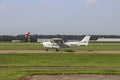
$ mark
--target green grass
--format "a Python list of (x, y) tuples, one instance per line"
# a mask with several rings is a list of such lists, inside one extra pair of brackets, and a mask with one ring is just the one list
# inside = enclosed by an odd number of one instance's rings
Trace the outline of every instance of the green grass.
[(26, 43), (0, 43), (0, 50), (39, 50), (43, 49), (43, 46), (39, 43), (32, 43), (29, 45)]
[[(88, 53), (80, 54), (76, 54), (72, 53), (68, 54), (59, 54), (61, 53), (55, 54), (51, 54), (47, 53), (49, 54), (0, 54), (0, 67), (6, 66), (8, 67), (17, 66), (20, 68), (9, 68), (5, 69), (0, 68), (0, 80), (16, 80), (20, 78), (28, 75), (39, 74), (80, 74), (84, 73), (95, 74), (120, 74), (120, 62), (119, 64), (120, 58), (120, 54), (86, 54)], [(20, 67), (25, 66), (44, 66), (67, 66), (68, 68), (35, 68), (30, 67), (30, 68), (25, 67), (21, 68)], [(75, 68), (80, 66), (85, 67), (89, 67), (87, 68)], [(69, 68), (69, 66), (72, 67), (74, 68)], [(97, 68), (98, 67), (104, 67), (102, 68)], [(95, 67), (95, 68), (91, 68), (91, 67)]]
[(82, 46), (76, 47), (64, 48), (61, 50), (75, 50), (73, 51), (78, 50), (120, 50), (120, 45), (91, 45), (87, 46)]
[[(120, 43), (91, 43), (87, 46), (83, 46), (75, 47), (65, 48), (61, 48), (61, 50), (120, 50)], [(29, 45), (26, 43), (0, 43), (0, 50), (44, 50), (45, 48), (39, 43), (32, 43)]]
[(95, 70), (91, 69), (71, 69), (73, 70), (67, 69), (68, 70), (64, 69), (12, 69), (10, 70), (0, 70), (0, 80), (20, 80), (24, 79), (25, 76), (35, 75), (35, 74), (39, 75), (42, 74), (46, 75), (50, 74), (51, 75), (56, 74), (54, 75), (59, 74), (118, 74), (119, 75), (120, 74), (120, 70), (103, 70), (105, 69), (101, 70), (103, 69), (99, 70), (101, 69), (96, 70), (94, 69)]
[[(85, 53), (81, 54), (75, 54), (71, 52), (66, 54), (58, 53), (48, 54), (50, 53), (44, 54), (46, 53), (40, 54), (4, 54), (0, 54), (0, 67), (7, 67), (18, 66), (19, 68), (0, 68), (0, 80), (17, 80), (24, 76), (36, 74), (79, 74), (83, 73), (96, 74), (116, 74), (120, 75), (120, 54), (89, 54)], [(61, 48), (60, 50), (74, 51), (75, 50), (120, 50), (120, 43), (91, 43), (87, 46), (74, 47), (66, 48)], [(39, 43), (33, 43), (29, 45), (26, 43), (0, 43), (0, 50), (42, 50), (44, 49), (42, 45)], [(59, 68), (61, 69), (53, 68), (32, 68), (31, 66), (52, 66), (66, 66), (69, 68)], [(30, 66), (30, 68), (21, 68), (23, 66)], [(88, 67), (86, 68), (76, 68), (77, 67)], [(70, 68), (68, 67), (74, 67), (74, 68)], [(92, 67), (97, 67), (95, 68), (90, 68)], [(98, 67), (103, 67), (101, 68), (96, 68)]]
[(0, 54), (0, 66), (114, 66), (112, 67), (116, 66), (120, 66), (120, 62), (119, 64), (120, 58), (120, 54), (73, 54), (75, 53), (71, 54), (73, 53), (67, 54), (63, 54), (59, 53), (51, 54), (47, 53), (49, 54)]

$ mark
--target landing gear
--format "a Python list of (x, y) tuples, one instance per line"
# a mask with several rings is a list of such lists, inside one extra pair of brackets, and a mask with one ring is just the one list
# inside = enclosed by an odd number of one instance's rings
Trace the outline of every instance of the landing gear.
[(56, 47), (56, 51), (59, 51), (58, 47), (57, 49)]
[(46, 48), (46, 51), (50, 50), (48, 49), (50, 48)]
[[(59, 48), (55, 48), (55, 51), (59, 51)], [(50, 49), (48, 48), (44, 49), (47, 51)]]

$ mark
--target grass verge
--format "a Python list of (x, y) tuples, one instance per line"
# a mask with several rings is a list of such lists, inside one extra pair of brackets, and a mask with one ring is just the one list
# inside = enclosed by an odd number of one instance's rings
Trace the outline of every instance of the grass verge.
[[(119, 76), (120, 72), (120, 62), (119, 64), (120, 58), (120, 54), (89, 54), (85, 53), (81, 54), (76, 54), (72, 53), (68, 54), (58, 54), (55, 53), (51, 54), (0, 54), (0, 80), (16, 80), (26, 77), (24, 76), (39, 74), (73, 74), (118, 74)], [(61, 67), (61, 68), (58, 67), (62, 66)], [(5, 68), (6, 67), (8, 68)], [(51, 68), (52, 67), (54, 68)]]

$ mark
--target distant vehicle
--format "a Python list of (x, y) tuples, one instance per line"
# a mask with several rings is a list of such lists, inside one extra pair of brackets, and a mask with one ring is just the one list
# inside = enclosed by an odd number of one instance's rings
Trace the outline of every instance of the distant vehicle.
[(60, 38), (54, 38), (50, 41), (48, 42), (44, 42), (42, 43), (45, 48), (46, 46), (46, 51), (48, 51), (50, 47), (51, 48), (55, 48), (57, 52), (58, 50), (59, 52), (59, 48), (62, 48), (74, 46), (87, 46), (89, 42), (90, 38), (90, 36), (85, 36), (81, 41), (73, 42), (65, 42)]
[(66, 45), (70, 47), (73, 46), (87, 46), (89, 42), (90, 38), (90, 36), (85, 36), (81, 41), (71, 42), (65, 42)]

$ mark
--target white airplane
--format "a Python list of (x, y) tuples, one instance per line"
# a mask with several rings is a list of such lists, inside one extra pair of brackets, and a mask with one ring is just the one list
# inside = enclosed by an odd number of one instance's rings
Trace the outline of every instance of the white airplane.
[(50, 41), (48, 42), (44, 42), (42, 43), (45, 48), (46, 46), (46, 50), (47, 52), (49, 48), (55, 48), (57, 52), (58, 50), (59, 52), (59, 48), (64, 47), (78, 46), (87, 46), (89, 42), (90, 38), (90, 36), (85, 36), (81, 41), (75, 42), (65, 42), (60, 38), (54, 38)]

